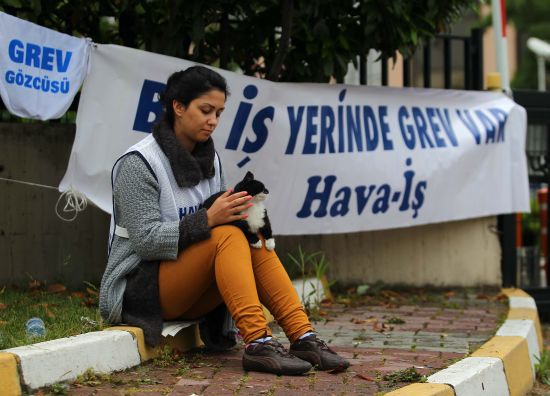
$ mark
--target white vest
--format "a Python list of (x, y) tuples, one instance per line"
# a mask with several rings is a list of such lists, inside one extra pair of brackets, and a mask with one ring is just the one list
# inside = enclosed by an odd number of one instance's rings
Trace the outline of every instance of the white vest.
[[(138, 152), (146, 162), (158, 182), (160, 189), (159, 203), (161, 215), (161, 221), (165, 222), (172, 221), (179, 221), (185, 216), (199, 210), (206, 199), (221, 190), (220, 162), (216, 152), (214, 162), (215, 172), (214, 177), (207, 179), (202, 179), (196, 186), (180, 188), (176, 181), (169, 161), (152, 134), (131, 147), (116, 161), (112, 171), (111, 182), (114, 187), (114, 180), (120, 160), (126, 155), (133, 152)], [(128, 238), (127, 230), (116, 224), (114, 202), (113, 203), (109, 243), (111, 247), (113, 235)]]

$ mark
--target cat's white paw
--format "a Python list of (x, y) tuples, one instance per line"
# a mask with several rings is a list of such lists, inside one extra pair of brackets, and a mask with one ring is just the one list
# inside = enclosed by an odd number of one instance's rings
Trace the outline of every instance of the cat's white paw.
[(257, 241), (259, 242), (253, 243), (250, 245), (254, 248), (260, 249), (262, 246), (262, 241), (260, 240)]
[(275, 248), (275, 242), (274, 238), (270, 238), (266, 240), (266, 249), (270, 251), (274, 250)]

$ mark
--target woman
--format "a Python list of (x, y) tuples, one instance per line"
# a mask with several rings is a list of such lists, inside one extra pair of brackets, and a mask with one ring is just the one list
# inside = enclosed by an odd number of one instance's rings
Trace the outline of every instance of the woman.
[[(303, 374), (314, 365), (323, 370), (343, 370), (350, 364), (336, 354), (317, 338), (286, 272), (275, 253), (264, 248), (251, 250), (241, 230), (228, 224), (246, 217), (240, 213), (251, 206), (251, 196), (244, 192), (231, 194), (231, 188), (218, 198), (208, 210), (201, 205), (210, 195), (225, 189), (221, 165), (215, 151), (211, 135), (218, 124), (228, 93), (225, 78), (208, 68), (197, 66), (171, 74), (161, 99), (164, 109), (162, 118), (151, 135), (132, 147), (118, 160), (113, 169), (113, 216), (109, 260), (101, 285), (100, 306), (102, 316), (110, 323), (127, 323), (143, 328), (146, 342), (151, 345), (159, 344), (163, 320), (206, 318), (201, 324), (201, 336), (206, 345), (215, 349), (227, 349), (235, 344), (233, 318), (246, 344), (243, 359), (243, 369), (281, 374)], [(262, 310), (261, 302), (270, 310), (291, 342), (290, 353), (272, 337)]]

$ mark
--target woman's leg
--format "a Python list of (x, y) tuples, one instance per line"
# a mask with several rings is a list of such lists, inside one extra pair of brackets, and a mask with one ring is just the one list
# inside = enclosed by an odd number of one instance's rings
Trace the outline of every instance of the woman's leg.
[(293, 342), (305, 333), (314, 330), (306, 314), (296, 291), (293, 286), (287, 273), (275, 252), (266, 250), (265, 248), (257, 249), (251, 248), (252, 261), (258, 294), (262, 303), (268, 308), (284, 331), (289, 340)]
[(271, 334), (263, 313), (256, 288), (249, 245), (240, 229), (228, 225), (213, 228), (210, 239), (191, 245), (181, 252), (176, 261), (161, 261), (159, 273), (159, 286), (161, 306), (164, 319), (174, 319), (180, 317), (194, 318), (207, 313), (221, 303), (220, 295), (226, 304), (246, 343)]

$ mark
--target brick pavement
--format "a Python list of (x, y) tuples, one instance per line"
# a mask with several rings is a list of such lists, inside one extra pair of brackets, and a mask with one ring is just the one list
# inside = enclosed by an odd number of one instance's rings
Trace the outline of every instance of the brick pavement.
[[(399, 301), (377, 305), (366, 304), (352, 307), (336, 304), (321, 307), (322, 319), (315, 323), (316, 330), (327, 343), (340, 354), (350, 360), (351, 366), (347, 372), (336, 374), (316, 372), (300, 377), (276, 376), (267, 374), (243, 371), (241, 366), (242, 346), (228, 352), (218, 354), (197, 352), (183, 354), (177, 361), (149, 363), (136, 369), (114, 374), (89, 386), (84, 383), (72, 384), (68, 390), (69, 395), (120, 395), (124, 394), (171, 395), (297, 395), (377, 395), (407, 384), (400, 380), (385, 380), (383, 376), (414, 367), (419, 374), (429, 375), (464, 357), (492, 336), (507, 311), (506, 305), (493, 294), (481, 300), (474, 295), (410, 304), (405, 297)], [(288, 342), (278, 326), (273, 325), (274, 334), (284, 343)]]

